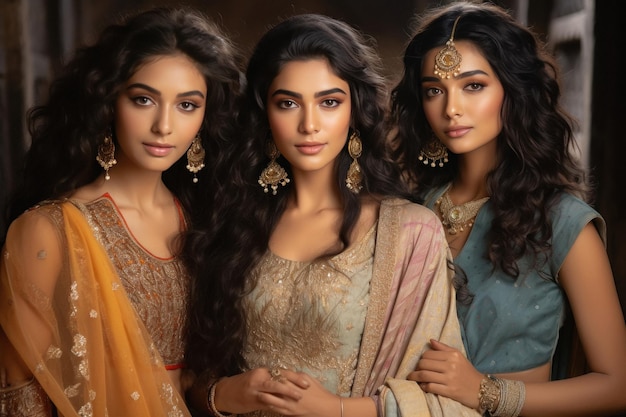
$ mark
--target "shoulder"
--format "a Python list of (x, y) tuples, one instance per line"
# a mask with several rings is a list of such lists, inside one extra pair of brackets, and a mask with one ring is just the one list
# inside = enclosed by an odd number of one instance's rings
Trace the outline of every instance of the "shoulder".
[(28, 209), (12, 222), (8, 231), (8, 236), (17, 230), (22, 234), (26, 233), (36, 235), (38, 231), (42, 232), (45, 230), (60, 228), (63, 220), (63, 215), (62, 206), (66, 202), (58, 200), (46, 200)]
[(444, 236), (443, 229), (441, 222), (437, 215), (431, 210), (424, 206), (405, 199), (397, 198), (392, 198), (381, 201), (380, 219), (390, 218), (397, 222), (400, 230), (406, 233), (417, 234), (423, 237), (425, 233), (432, 236)]
[(28, 209), (12, 222), (12, 226), (17, 225), (22, 227), (31, 226), (31, 228), (35, 226), (42, 226), (42, 224), (48, 223), (56, 225), (62, 221), (63, 215), (62, 205), (67, 203), (65, 200), (45, 200)]
[(436, 214), (431, 210), (423, 205), (400, 198), (391, 198), (381, 201), (381, 216), (383, 211), (395, 211), (401, 218), (409, 221), (414, 220), (428, 223), (433, 222), (437, 223), (439, 220)]
[(22, 259), (38, 259), (38, 253), (47, 253), (53, 259), (59, 259), (65, 245), (64, 219), (62, 206), (67, 203), (60, 201), (45, 201), (29, 209), (12, 222), (8, 230), (5, 244), (7, 250)]
[(605, 240), (606, 232), (606, 228), (605, 221), (599, 213), (587, 203), (576, 197), (568, 193), (561, 193), (557, 198), (554, 205), (551, 209), (552, 215), (552, 222), (553, 232), (556, 237), (562, 234), (573, 234), (575, 236), (589, 223), (593, 223), (596, 227), (603, 240)]
[(554, 209), (561, 211), (565, 211), (574, 210), (582, 212), (592, 212), (597, 213), (590, 205), (579, 198), (571, 194), (566, 192), (561, 192), (556, 198), (554, 206)]

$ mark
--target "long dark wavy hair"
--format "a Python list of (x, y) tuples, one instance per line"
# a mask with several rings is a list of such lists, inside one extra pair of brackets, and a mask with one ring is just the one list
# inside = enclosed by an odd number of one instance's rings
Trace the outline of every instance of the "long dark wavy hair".
[[(251, 271), (268, 248), (270, 234), (283, 213), (292, 188), (292, 183), (280, 188), (277, 195), (265, 193), (258, 183), (259, 175), (269, 162), (266, 151), (270, 138), (266, 106), (269, 86), (287, 62), (322, 58), (327, 60), (334, 73), (349, 84), (351, 95), (351, 130), (358, 131), (364, 147), (359, 161), (363, 175), (363, 189), (358, 196), (347, 189), (345, 181), (351, 160), (346, 146), (335, 161), (336, 181), (345, 208), (339, 236), (346, 248), (349, 243), (349, 236), (359, 216), (362, 196), (409, 196), (401, 180), (399, 167), (390, 159), (390, 148), (386, 139), (388, 132), (388, 89), (382, 76), (382, 66), (371, 39), (344, 22), (323, 15), (305, 14), (287, 18), (268, 31), (260, 40), (253, 51), (247, 66), (246, 102), (242, 126), (246, 126), (247, 134), (239, 144), (230, 173), (232, 191), (221, 198), (223, 208), (214, 213), (214, 223), (189, 244), (205, 247), (202, 269), (193, 288), (191, 328), (187, 356), (188, 363), (198, 371), (207, 371), (214, 377), (239, 373), (245, 367), (242, 351), (246, 330), (241, 301), (249, 284), (248, 279)], [(288, 161), (282, 157), (277, 161), (291, 174)]]
[(192, 60), (203, 75), (207, 85), (206, 111), (200, 134), (207, 157), (205, 162), (206, 168), (198, 173), (199, 183), (193, 184), (191, 173), (186, 170), (186, 157), (182, 158), (163, 174), (164, 182), (181, 202), (192, 225), (203, 213), (194, 209), (207, 206), (209, 193), (199, 193), (200, 187), (212, 189), (220, 185), (215, 176), (218, 159), (226, 147), (232, 146), (239, 98), (242, 92), (241, 82), (243, 78), (239, 53), (217, 25), (199, 12), (184, 8), (156, 8), (129, 16), (119, 23), (108, 26), (93, 45), (81, 47), (52, 84), (47, 102), (31, 109), (28, 116), (32, 144), (27, 152), (23, 168), (22, 181), (8, 209), (9, 223), (27, 209), (42, 200), (64, 198), (80, 187), (95, 180), (103, 171), (96, 161), (98, 147), (108, 130), (112, 130), (115, 101), (123, 85), (144, 63), (157, 56), (185, 55)]
[(460, 2), (433, 9), (422, 15), (414, 35), (405, 49), (403, 77), (392, 91), (392, 117), (397, 128), (394, 146), (405, 174), (416, 187), (419, 201), (429, 189), (451, 182), (458, 173), (457, 155), (450, 154), (449, 161), (443, 168), (432, 168), (418, 161), (419, 152), (433, 135), (423, 110), (421, 82), (421, 73), (424, 57), (432, 48), (442, 48), (450, 37), (455, 20), (460, 16), (454, 35), (454, 41), (469, 41), (478, 47), (495, 72), (505, 92), (501, 113), (502, 130), (498, 137), (497, 160), (494, 169), (488, 174), (487, 185), (494, 216), (490, 234), (489, 257), (495, 267), (516, 278), (519, 274), (517, 260), (528, 253), (536, 255), (549, 252), (552, 234), (549, 212), (560, 192), (569, 192), (587, 200), (586, 175), (571, 152), (576, 146), (573, 131), (576, 122), (564, 111), (559, 101), (561, 93), (558, 78), (558, 68), (545, 46), (532, 31), (518, 23), (503, 9), (490, 3), (476, 4)]

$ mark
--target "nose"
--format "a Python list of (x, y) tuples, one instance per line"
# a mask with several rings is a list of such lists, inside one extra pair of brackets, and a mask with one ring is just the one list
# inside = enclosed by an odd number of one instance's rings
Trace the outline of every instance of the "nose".
[(461, 116), (463, 113), (463, 106), (461, 94), (460, 92), (452, 91), (448, 91), (446, 104), (445, 111), (446, 117), (450, 118), (450, 119)]
[(152, 128), (153, 132), (163, 136), (168, 135), (172, 133), (172, 124), (171, 115), (169, 110), (166, 105), (158, 108)]
[(302, 133), (315, 133), (319, 131), (319, 116), (314, 105), (309, 106), (305, 106), (302, 115), (302, 117), (299, 128)]

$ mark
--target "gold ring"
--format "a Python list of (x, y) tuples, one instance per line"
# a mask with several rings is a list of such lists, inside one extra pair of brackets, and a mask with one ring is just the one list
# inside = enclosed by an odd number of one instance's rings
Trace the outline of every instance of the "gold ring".
[(282, 375), (280, 368), (270, 368), (269, 371), (271, 378), (271, 380), (277, 381), (282, 383), (283, 381), (284, 383), (285, 379)]

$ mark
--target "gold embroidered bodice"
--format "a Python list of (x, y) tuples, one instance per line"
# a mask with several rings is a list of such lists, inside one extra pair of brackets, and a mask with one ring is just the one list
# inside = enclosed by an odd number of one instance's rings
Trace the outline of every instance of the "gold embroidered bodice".
[[(250, 281), (257, 283), (245, 300), (245, 308), (248, 332), (244, 355), (250, 368), (263, 367), (280, 367), (305, 372), (318, 379), (329, 391), (345, 395), (349, 394), (355, 375), (356, 366), (369, 298), (369, 285), (371, 280), (376, 233), (375, 224), (362, 239), (343, 252), (335, 256), (310, 262), (299, 262), (283, 259), (268, 251), (253, 272)], [(269, 415), (256, 412), (255, 416)]]
[(106, 195), (87, 204), (77, 204), (86, 217), (98, 241), (103, 245), (118, 273), (128, 296), (139, 317), (144, 324), (156, 348), (162, 357), (165, 364), (181, 364), (184, 360), (184, 333), (186, 329), (187, 303), (189, 295), (189, 277), (180, 259), (175, 257), (167, 259), (156, 257), (140, 245), (127, 227), (123, 218), (111, 198)]

